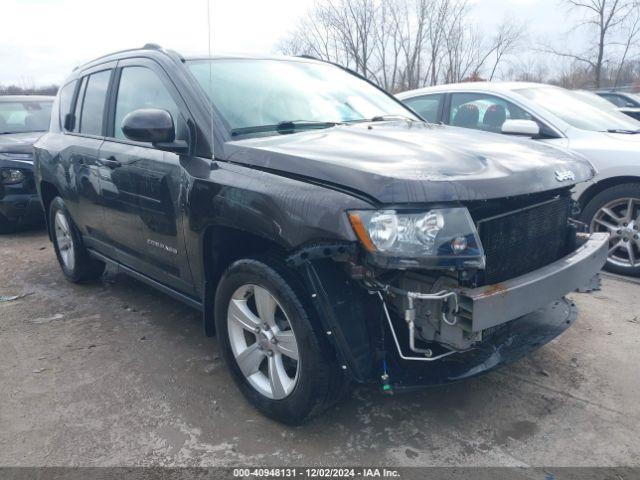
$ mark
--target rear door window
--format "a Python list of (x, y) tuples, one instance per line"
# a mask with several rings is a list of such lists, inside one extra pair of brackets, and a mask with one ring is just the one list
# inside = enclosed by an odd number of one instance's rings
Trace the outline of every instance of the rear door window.
[(404, 100), (405, 105), (406, 104), (421, 116), (422, 118), (431, 123), (437, 123), (439, 120), (441, 105), (445, 94), (432, 94), (412, 98)]
[(107, 70), (89, 75), (86, 84), (80, 117), (80, 122), (79, 129), (80, 133), (91, 135), (102, 135), (102, 129), (107, 93), (111, 71)]

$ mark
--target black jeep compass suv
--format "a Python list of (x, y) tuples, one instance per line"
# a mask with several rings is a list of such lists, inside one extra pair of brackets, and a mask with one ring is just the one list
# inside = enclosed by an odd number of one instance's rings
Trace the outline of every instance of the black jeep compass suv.
[(264, 413), (286, 423), (299, 423), (335, 403), (353, 382), (379, 382), (384, 392), (461, 380), (523, 356), (562, 333), (575, 319), (575, 307), (562, 296), (588, 281), (606, 261), (608, 239), (605, 234), (582, 235), (570, 219), (572, 184), (592, 178), (593, 167), (577, 155), (524, 140), (425, 123), (391, 96), (345, 68), (306, 58), (187, 58), (149, 44), (143, 48), (105, 56), (76, 69), (61, 88), (54, 106), (52, 128), (34, 145), (37, 185), (48, 216), (48, 228), (64, 275), (74, 283), (100, 275), (106, 263), (202, 311), (205, 333), (216, 334), (232, 375), (244, 395)]

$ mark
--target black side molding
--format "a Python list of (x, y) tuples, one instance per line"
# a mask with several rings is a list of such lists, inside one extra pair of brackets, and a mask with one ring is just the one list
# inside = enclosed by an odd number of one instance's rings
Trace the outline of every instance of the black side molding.
[(92, 249), (87, 249), (92, 257), (103, 262), (114, 269), (119, 273), (124, 273), (174, 298), (199, 311), (204, 311), (204, 306), (202, 302), (190, 296), (184, 294), (174, 289), (154, 280), (147, 276), (120, 263)]

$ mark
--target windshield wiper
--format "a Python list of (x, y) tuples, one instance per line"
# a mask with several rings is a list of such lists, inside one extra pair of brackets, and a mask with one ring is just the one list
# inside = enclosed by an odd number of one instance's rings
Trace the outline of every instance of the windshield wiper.
[(25, 130), (23, 131), (6, 131), (0, 132), (0, 134), (14, 134), (29, 133), (33, 133), (44, 132), (47, 130)]
[(385, 121), (402, 120), (410, 122), (415, 122), (419, 121), (410, 117), (398, 114), (386, 114), (384, 115), (380, 115), (369, 118), (365, 118), (355, 119), (345, 121), (346, 124), (357, 123), (380, 122)]
[(608, 129), (607, 132), (608, 133), (628, 134), (640, 134), (640, 129), (636, 130), (624, 129)]
[(282, 134), (291, 133), (297, 131), (313, 129), (321, 129), (333, 127), (342, 124), (341, 122), (327, 121), (299, 120), (293, 121), (283, 121), (276, 124), (256, 126), (236, 128), (231, 130), (231, 135), (236, 136), (246, 134), (268, 132), (275, 131)]
[(383, 115), (375, 116), (368, 121), (375, 122), (377, 122), (393, 120), (403, 120), (411, 122), (413, 122), (418, 121), (410, 117), (398, 114), (389, 114), (387, 115)]

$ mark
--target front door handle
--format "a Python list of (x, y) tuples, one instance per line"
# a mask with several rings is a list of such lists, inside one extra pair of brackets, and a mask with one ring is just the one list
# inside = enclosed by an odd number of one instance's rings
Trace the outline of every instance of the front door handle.
[(100, 163), (105, 166), (109, 168), (114, 169), (122, 166), (122, 165), (115, 157), (111, 156), (111, 157), (104, 159), (100, 159)]

